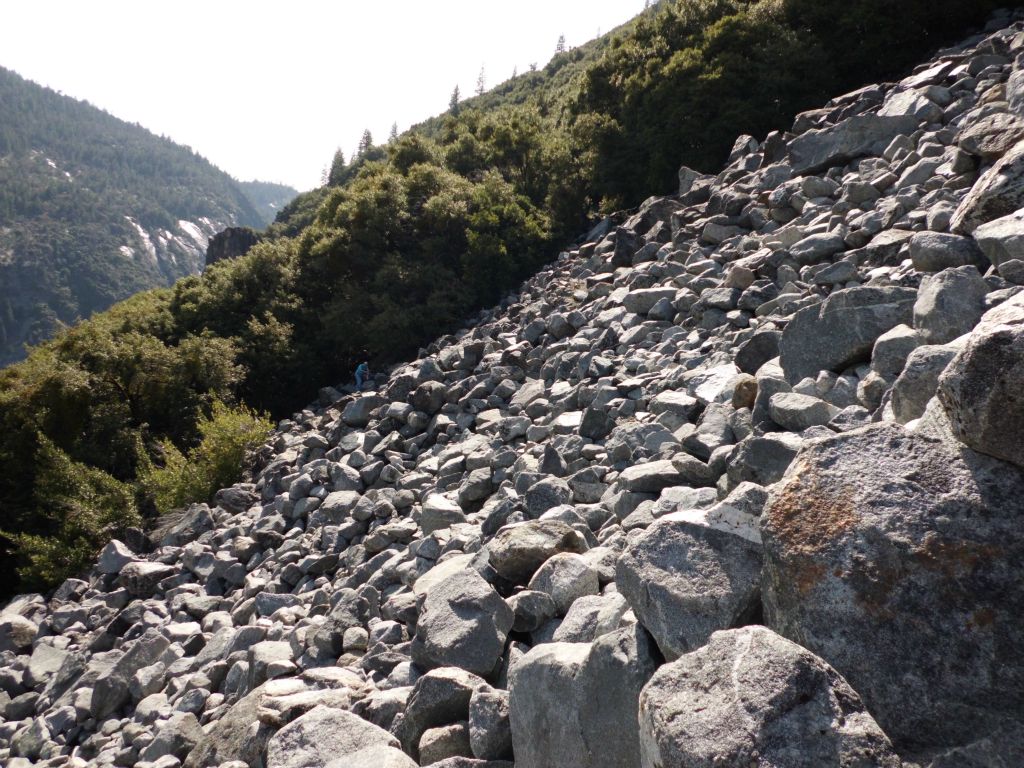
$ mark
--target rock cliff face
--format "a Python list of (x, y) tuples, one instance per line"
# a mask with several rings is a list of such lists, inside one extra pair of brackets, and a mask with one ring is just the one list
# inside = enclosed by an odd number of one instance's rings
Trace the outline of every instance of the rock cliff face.
[(0, 757), (7, 766), (371, 766), (649, 768), (713, 766), (1019, 766), (1024, 760), (1024, 451), (1022, 447), (1024, 344), (1023, 122), (1024, 23), (1004, 17), (985, 35), (948, 50), (901, 82), (862, 89), (798, 118), (793, 133), (738, 140), (732, 163), (715, 178), (682, 171), (680, 196), (650, 200), (620, 227), (564, 255), (494, 309), (357, 395), (325, 387), (318, 403), (280, 424), (251, 478), (188, 510), (144, 553), (112, 540), (91, 573), (48, 596), (22, 595), (4, 608), (0, 628)]
[(236, 258), (243, 256), (260, 241), (260, 237), (253, 229), (246, 227), (229, 227), (210, 238), (206, 249), (205, 260), (205, 266), (209, 266), (221, 260)]

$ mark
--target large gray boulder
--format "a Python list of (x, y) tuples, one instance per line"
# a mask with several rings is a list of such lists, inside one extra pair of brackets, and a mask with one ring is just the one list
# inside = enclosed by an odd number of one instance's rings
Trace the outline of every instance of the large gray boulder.
[(713, 632), (753, 622), (760, 611), (761, 546), (755, 542), (722, 530), (685, 519), (685, 513), (673, 513), (658, 520), (627, 546), (616, 564), (616, 584), (643, 626), (652, 634), (665, 658), (674, 659), (704, 644)]
[(119, 710), (130, 698), (129, 684), (136, 672), (155, 663), (169, 647), (170, 641), (155, 628), (148, 630), (140, 637), (133, 644), (115, 664), (109, 673), (96, 681), (91, 700), (91, 715), (98, 721), (102, 721)]
[(939, 376), (958, 352), (958, 344), (951, 343), (943, 345), (924, 345), (917, 348), (910, 354), (903, 369), (893, 385), (890, 400), (894, 417), (902, 425), (922, 416), (929, 401), (935, 394), (938, 386)]
[(973, 237), (984, 254), (997, 269), (1005, 262), (1013, 260), (1024, 260), (1024, 210), (1019, 210), (981, 225), (974, 230)]
[(967, 124), (957, 140), (961, 149), (988, 162), (996, 161), (1024, 137), (1024, 120), (1017, 116), (1009, 113), (994, 113)]
[(641, 693), (639, 715), (643, 767), (714, 768), (721, 766), (776, 766), (788, 768), (900, 768), (901, 763), (885, 734), (871, 717), (855, 691), (833, 668), (810, 652), (764, 627), (755, 626), (713, 633), (708, 644), (659, 669)]
[(399, 747), (398, 740), (388, 732), (346, 710), (326, 707), (321, 705), (314, 708), (278, 731), (268, 742), (266, 768), (307, 768), (311, 766), (325, 765), (330, 761), (372, 746), (382, 746)]
[(944, 270), (936, 274), (925, 276), (922, 280), (913, 309), (914, 327), (926, 344), (945, 344), (971, 330), (978, 322), (984, 312), (984, 299), (990, 288), (974, 266), (963, 266)]
[(429, 671), (417, 680), (408, 698), (403, 717), (395, 722), (393, 730), (400, 739), (403, 747), (412, 757), (418, 757), (418, 746), (421, 738), (427, 730), (467, 720), (473, 692), (487, 685), (480, 676), (455, 667), (446, 667)]
[(416, 632), (412, 647), (413, 660), (425, 669), (449, 666), (458, 667), (485, 677), (493, 672), (504, 650), (505, 641), (514, 621), (514, 612), (494, 589), (474, 570), (468, 569), (451, 576), (433, 587), (426, 596), (416, 627)]
[(510, 677), (510, 717), (516, 768), (638, 768), (640, 764), (637, 718), (639, 693), (661, 662), (657, 649), (649, 635), (641, 627), (626, 627), (600, 639), (592, 645), (583, 643), (549, 643), (536, 646), (513, 667)]
[(913, 133), (917, 129), (918, 121), (914, 116), (905, 115), (900, 116), (856, 115), (828, 128), (804, 132), (791, 141), (788, 147), (789, 159), (795, 175), (812, 174), (871, 153), (876, 149), (882, 150), (895, 136)]
[(938, 272), (948, 268), (982, 264), (984, 260), (982, 251), (973, 239), (959, 235), (926, 231), (915, 233), (910, 240), (910, 254), (914, 268), (921, 272)]
[(37, 625), (28, 619), (18, 614), (11, 613), (7, 614), (0, 614), (0, 652), (11, 651), (17, 654), (30, 649), (38, 631)]
[(1020, 524), (1020, 500), (1024, 495), (1024, 472), (961, 447), (954, 440), (912, 435), (896, 424), (882, 424), (807, 443), (772, 496), (761, 518), (765, 546), (764, 595), (765, 623), (823, 658), (847, 678), (900, 750), (962, 745), (998, 727), (1003, 719), (1024, 715), (1024, 583), (1019, 577), (1024, 555), (1024, 529)]
[(274, 727), (260, 722), (258, 715), (266, 695), (266, 686), (261, 686), (234, 703), (220, 719), (215, 722), (201, 737), (184, 762), (184, 768), (205, 768), (235, 760), (251, 765), (256, 765), (263, 760), (267, 743), (275, 731)]
[(582, 535), (567, 524), (556, 520), (532, 520), (506, 526), (499, 530), (488, 544), (490, 564), (500, 576), (513, 583), (525, 585), (537, 570), (548, 558), (560, 552), (584, 553), (589, 547)]
[(1024, 141), (1019, 141), (1009, 150), (986, 172), (978, 180), (956, 210), (950, 223), (950, 231), (961, 234), (970, 234), (983, 224), (1013, 213), (1024, 206)]
[(374, 394), (362, 394), (347, 403), (342, 413), (342, 420), (348, 427), (363, 428), (368, 425), (374, 412), (388, 401), (384, 397)]
[(471, 750), (475, 758), (490, 760), (511, 759), (513, 755), (513, 747), (511, 729), (509, 718), (509, 692), (483, 685), (473, 691), (469, 703), (468, 719)]
[(152, 596), (157, 589), (159, 582), (177, 572), (174, 566), (157, 562), (145, 561), (132, 561), (123, 566), (118, 577), (119, 583), (127, 589), (129, 593), (137, 597), (144, 598)]
[(821, 370), (840, 372), (849, 366), (868, 361), (875, 342), (882, 334), (900, 324), (910, 324), (916, 294), (915, 290), (895, 287), (857, 287), (834, 292), (823, 303), (798, 310), (786, 327), (780, 341), (780, 361), (788, 383), (795, 384), (807, 377), (816, 377)]
[(383, 744), (376, 744), (361, 749), (327, 763), (325, 768), (417, 768), (418, 764), (399, 749)]
[(549, 595), (554, 603), (556, 615), (563, 616), (568, 612), (571, 606), (578, 598), (588, 595), (596, 595), (599, 591), (599, 573), (583, 556), (573, 553), (559, 553), (551, 557), (541, 566), (530, 580), (529, 589)]
[(960, 351), (939, 377), (938, 395), (949, 417), (956, 436), (973, 449), (1024, 467), (1024, 399), (1021, 392), (1024, 379), (1024, 295), (1019, 294), (1010, 300), (988, 312)]

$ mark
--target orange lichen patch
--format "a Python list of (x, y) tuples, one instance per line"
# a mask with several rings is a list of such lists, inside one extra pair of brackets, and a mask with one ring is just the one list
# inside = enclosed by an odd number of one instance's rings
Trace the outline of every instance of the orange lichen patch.
[(854, 489), (830, 479), (826, 480), (812, 470), (799, 466), (779, 493), (774, 498), (765, 513), (765, 521), (773, 536), (789, 555), (811, 555), (821, 552), (839, 539), (843, 533), (854, 527), (857, 521)]
[(806, 558), (799, 558), (794, 565), (796, 566), (789, 575), (791, 583), (801, 595), (806, 595), (820, 583), (826, 572), (825, 566), (812, 562)]
[(938, 533), (930, 532), (923, 537), (921, 545), (913, 550), (913, 555), (920, 564), (929, 569), (941, 571), (946, 576), (951, 578), (960, 573), (969, 572), (979, 565), (999, 558), (1004, 555), (1004, 550), (997, 546), (968, 541), (952, 541), (942, 538)]

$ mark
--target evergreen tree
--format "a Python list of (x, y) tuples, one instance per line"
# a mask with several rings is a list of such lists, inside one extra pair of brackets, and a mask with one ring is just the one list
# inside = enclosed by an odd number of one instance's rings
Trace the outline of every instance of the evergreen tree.
[(563, 34), (559, 36), (556, 46), (555, 55), (560, 54), (566, 52), (566, 42), (565, 35)]
[(388, 142), (392, 143), (398, 139), (398, 131), (397, 122), (394, 122), (390, 130)]
[(514, 66), (513, 72), (511, 78), (514, 79), (518, 76), (518, 67)]
[(476, 86), (476, 95), (479, 96), (485, 92), (486, 86), (485, 68), (482, 65), (478, 76)]
[(331, 164), (327, 173), (325, 184), (331, 186), (336, 186), (342, 183), (346, 166), (346, 161), (344, 153), (339, 147), (335, 153)]
[(357, 157), (363, 157), (373, 146), (373, 142), (372, 135), (369, 129), (365, 129), (360, 140), (357, 151)]
[(456, 85), (451, 95), (449, 102), (449, 110), (453, 115), (457, 115), (459, 111), (460, 93), (459, 85)]

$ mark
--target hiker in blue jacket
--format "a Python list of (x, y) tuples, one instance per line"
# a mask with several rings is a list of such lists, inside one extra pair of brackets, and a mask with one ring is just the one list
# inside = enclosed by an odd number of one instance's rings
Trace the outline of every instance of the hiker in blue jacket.
[(369, 368), (367, 362), (362, 362), (357, 367), (355, 371), (356, 391), (362, 391), (369, 376)]

